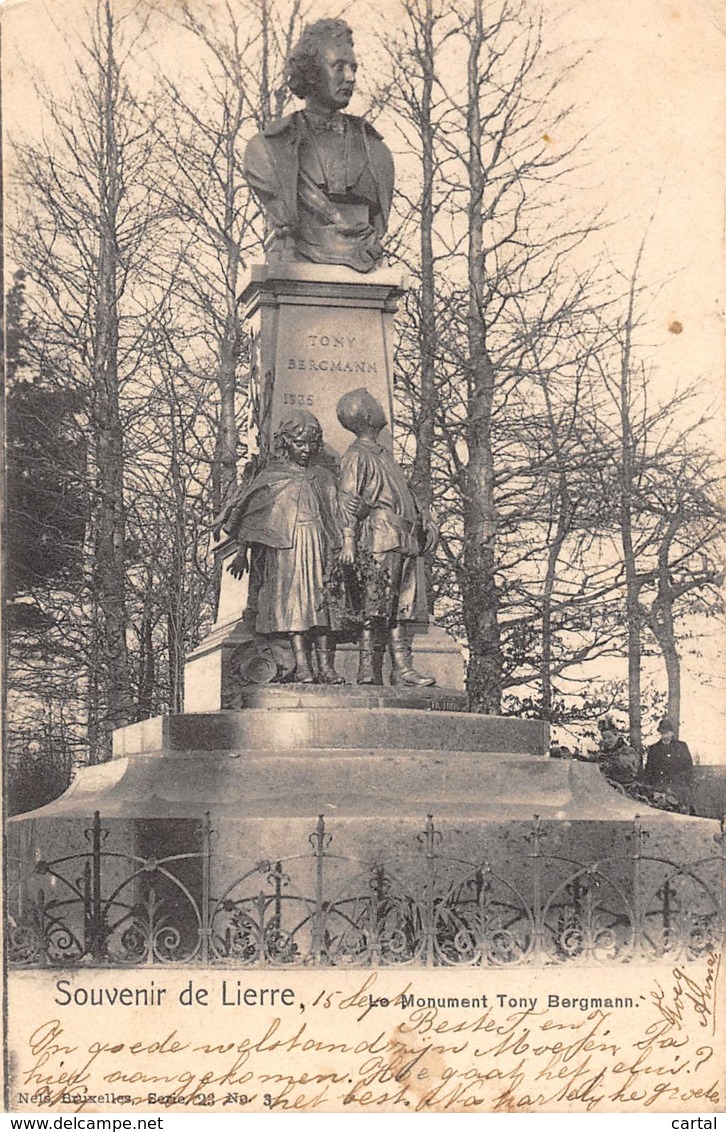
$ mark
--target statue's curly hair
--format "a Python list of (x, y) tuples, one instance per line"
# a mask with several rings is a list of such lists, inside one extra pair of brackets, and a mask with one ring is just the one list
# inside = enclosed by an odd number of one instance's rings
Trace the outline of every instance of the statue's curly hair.
[(286, 417), (281, 420), (274, 434), (273, 441), (274, 452), (276, 456), (285, 456), (287, 452), (287, 441), (290, 437), (296, 439), (310, 431), (315, 438), (318, 449), (321, 447), (323, 434), (321, 424), (314, 415), (306, 410), (292, 410)]
[(298, 42), (291, 51), (286, 62), (286, 79), (291, 92), (299, 98), (306, 98), (312, 91), (317, 82), (321, 59), (320, 44), (343, 39), (348, 47), (353, 45), (353, 33), (349, 25), (344, 20), (327, 18), (319, 20), (312, 24), (306, 25)]

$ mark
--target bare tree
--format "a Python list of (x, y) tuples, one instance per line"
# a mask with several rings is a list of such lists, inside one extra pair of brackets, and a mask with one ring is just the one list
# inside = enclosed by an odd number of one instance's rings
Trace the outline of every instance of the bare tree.
[(550, 720), (562, 709), (563, 700), (557, 689), (566, 673), (589, 661), (618, 653), (623, 642), (617, 621), (604, 615), (607, 607), (620, 597), (620, 580), (617, 564), (598, 555), (601, 502), (593, 488), (592, 468), (605, 457), (594, 448), (584, 422), (583, 391), (586, 387), (592, 352), (598, 347), (598, 317), (607, 301), (597, 298), (598, 288), (593, 279), (576, 279), (569, 292), (554, 290), (537, 320), (529, 323), (528, 349), (524, 359), (532, 380), (526, 386), (528, 406), (519, 417), (520, 444), (523, 448), (523, 465), (519, 475), (529, 516), (519, 515), (533, 550), (529, 560), (523, 559), (517, 584), (511, 588), (509, 626), (524, 636), (525, 646), (514, 659), (521, 671), (533, 668), (539, 688), (537, 712)]
[(720, 468), (704, 436), (709, 417), (696, 384), (653, 395), (654, 373), (644, 340), (649, 293), (640, 279), (646, 239), (641, 240), (619, 312), (611, 308), (598, 349), (592, 352), (592, 381), (586, 416), (591, 445), (601, 458), (592, 471), (599, 477), (602, 528), (615, 534), (620, 547), (617, 556), (623, 576), (626, 637), (628, 709), (631, 743), (642, 747), (642, 665), (645, 646), (644, 627), (649, 627), (662, 653), (667, 674), (669, 711), (680, 717), (680, 673), (676, 608), (716, 612), (721, 604), (717, 593), (722, 575), (723, 511), (716, 494)]
[[(508, 0), (486, 9), (480, 0), (471, 0), (463, 6), (412, 4), (406, 9), (411, 28), (407, 58), (418, 59), (419, 81), (403, 94), (423, 155), (423, 192), (412, 200), (411, 212), (422, 226), (420, 320), (421, 376), (413, 369), (410, 385), (419, 389), (414, 401), (418, 434), (416, 475), (444, 483), (445, 511), (459, 520), (445, 525), (442, 553), (456, 576), (469, 652), (467, 684), (473, 709), (498, 712), (505, 681), (501, 629), (503, 563), (501, 551), (503, 493), (515, 477), (509, 460), (497, 461), (497, 446), (507, 430), (506, 411), (528, 379), (521, 366), (528, 323), (534, 326), (542, 294), (553, 296), (559, 265), (592, 225), (553, 225), (550, 220), (563, 212), (563, 192), (553, 187), (569, 165), (570, 153), (548, 149), (547, 128), (554, 129), (567, 115), (558, 89), (564, 77), (562, 69), (549, 71), (545, 63), (540, 22), (521, 4)], [(549, 209), (550, 224), (542, 225), (542, 210)], [(466, 59), (465, 82), (456, 80)], [(429, 292), (435, 275), (435, 299)]]
[(680, 639), (688, 633), (687, 621), (720, 614), (723, 610), (722, 588), (724, 577), (724, 508), (719, 496), (724, 473), (720, 464), (703, 445), (699, 450), (676, 453), (661, 472), (644, 502), (644, 511), (655, 521), (652, 568), (647, 569), (642, 565), (639, 573), (641, 618), (655, 639), (663, 659), (667, 682), (667, 713), (678, 729), (681, 713), (681, 672)]
[(143, 363), (145, 259), (157, 218), (153, 205), (154, 139), (127, 80), (144, 28), (135, 14), (117, 17), (110, 0), (98, 0), (91, 12), (85, 40), (74, 49), (74, 80), (68, 99), (42, 90), (46, 127), (41, 143), (17, 145), (20, 179), (27, 201), (15, 230), (13, 250), (30, 275), (28, 293), (36, 324), (35, 354), (38, 367), (53, 373), (53, 381), (82, 391), (88, 430), (91, 519), (89, 526), (89, 586), (84, 601), (89, 626), (98, 612), (98, 669), (103, 675), (104, 731), (130, 721), (134, 714), (131, 672), (126, 633), (128, 626), (125, 548), (126, 525), (123, 389)]
[(396, 113), (395, 121), (407, 158), (407, 169), (414, 161), (418, 167), (415, 179), (410, 174), (399, 176), (398, 227), (392, 238), (392, 253), (402, 258), (417, 280), (415, 301), (406, 330), (409, 342), (398, 354), (403, 363), (401, 376), (411, 405), (410, 425), (416, 439), (411, 482), (418, 499), (429, 509), (433, 502), (432, 461), (435, 442), (436, 396), (435, 377), (438, 311), (436, 297), (436, 217), (441, 204), (441, 153), (437, 141), (445, 95), (436, 71), (441, 50), (453, 28), (453, 13), (447, 0), (406, 0), (403, 6), (403, 27), (385, 42), (391, 70), (375, 100)]
[(180, 22), (204, 60), (206, 79), (193, 90), (182, 78), (164, 77), (168, 111), (156, 122), (157, 137), (167, 156), (164, 194), (178, 218), (180, 249), (176, 266), (175, 297), (177, 321), (184, 321), (189, 344), (186, 364), (199, 380), (214, 378), (215, 439), (212, 466), (212, 508), (216, 512), (236, 480), (239, 445), (240, 395), (249, 377), (248, 345), (238, 300), (245, 267), (253, 257), (262, 258), (263, 222), (243, 175), (242, 157), (248, 137), (283, 112), (288, 96), (283, 74), (284, 61), (300, 28), (300, 1), (294, 0), (287, 10), (266, 0), (254, 0), (240, 10), (227, 1), (220, 7), (203, 8), (183, 2), (170, 14)]

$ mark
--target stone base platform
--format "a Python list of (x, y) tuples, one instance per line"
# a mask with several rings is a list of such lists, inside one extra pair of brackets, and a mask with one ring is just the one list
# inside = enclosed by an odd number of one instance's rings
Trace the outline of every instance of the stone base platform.
[(535, 721), (470, 714), (460, 693), (444, 689), (357, 688), (285, 685), (248, 688), (243, 709), (159, 717), (117, 731), (112, 761), (82, 770), (62, 798), (11, 821), (9, 893), (17, 894), (12, 951), (14, 963), (61, 963), (67, 954), (97, 963), (208, 962), (274, 966), (295, 963), (375, 965), (404, 958), (412, 964), (556, 960), (604, 947), (627, 960), (638, 946), (655, 954), (672, 946), (676, 902), (686, 918), (679, 932), (686, 947), (702, 946), (717, 933), (719, 855), (717, 822), (666, 814), (635, 803), (609, 786), (596, 765), (546, 757), (547, 727)]
[[(245, 619), (232, 619), (217, 623), (206, 638), (188, 655), (185, 665), (185, 704), (187, 713), (213, 712), (247, 707), (248, 690), (257, 688), (274, 690), (275, 684), (246, 685), (241, 683), (236, 672), (235, 658), (257, 638)], [(439, 689), (453, 690), (460, 698), (465, 711), (467, 703), (464, 691), (464, 662), (460, 647), (440, 626), (417, 626), (413, 641), (414, 663), (420, 672), (433, 676)], [(346, 681), (346, 694), (354, 698), (357, 689), (356, 680), (359, 655), (358, 645), (343, 642), (336, 647), (335, 669)], [(244, 606), (245, 580), (237, 581), (223, 568), (221, 575), (220, 609), (223, 614), (228, 610)], [(384, 687), (390, 687), (391, 660), (386, 650), (383, 666)]]
[[(427, 812), (469, 823), (530, 820), (534, 814), (557, 821), (630, 820), (645, 809), (609, 786), (596, 765), (546, 758), (547, 727), (538, 721), (468, 713), (464, 695), (452, 690), (291, 685), (249, 687), (243, 710), (161, 716), (119, 729), (114, 736), (114, 756), (110, 762), (81, 770), (64, 796), (30, 815), (35, 818), (89, 816), (99, 810), (106, 818), (193, 819), (209, 813), (239, 821), (312, 820), (322, 813), (354, 821), (419, 822)], [(653, 810), (648, 813), (655, 820), (680, 820)]]

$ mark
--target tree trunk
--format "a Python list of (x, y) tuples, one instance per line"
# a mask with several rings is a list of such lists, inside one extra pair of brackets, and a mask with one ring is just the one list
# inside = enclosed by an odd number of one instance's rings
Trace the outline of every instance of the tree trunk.
[(680, 526), (680, 516), (675, 516), (669, 522), (660, 543), (658, 557), (657, 590), (649, 612), (644, 613), (648, 626), (655, 637), (663, 657), (667, 680), (667, 715), (672, 720), (677, 735), (679, 729), (681, 700), (681, 665), (676, 643), (676, 636), (673, 607), (676, 596), (671, 582), (669, 562), (670, 548)]
[(169, 711), (175, 713), (183, 711), (185, 649), (189, 616), (186, 599), (188, 562), (187, 553), (187, 532), (185, 518), (186, 497), (179, 457), (179, 445), (176, 419), (177, 401), (175, 395), (171, 399), (170, 426), (170, 469), (173, 543), (170, 549), (169, 574), (167, 581), (167, 633), (169, 688)]
[(217, 380), (219, 395), (219, 422), (212, 477), (212, 500), (214, 513), (218, 513), (226, 497), (236, 483), (238, 436), (236, 417), (236, 378), (241, 334), (236, 306), (236, 286), (238, 274), (238, 262), (234, 252), (230, 251), (227, 264), (229, 286), (224, 334), (220, 344)]
[(491, 432), (495, 374), (486, 343), (485, 315), (486, 309), (482, 214), (485, 180), (481, 159), (482, 125), (479, 101), (479, 59), (484, 39), (481, 0), (474, 0), (475, 26), (471, 37), (467, 71), (468, 190), (468, 277), (469, 293), (467, 323), (468, 367), (467, 427), (468, 460), (464, 506), (464, 534), (463, 567), (461, 574), (464, 616), (469, 646), (467, 688), (471, 710), (497, 714), (501, 707), (502, 673), (499, 621), (499, 595), (496, 578), (496, 539), (497, 519), (494, 492), (494, 469)]
[(156, 669), (154, 657), (153, 624), (153, 591), (154, 579), (150, 572), (146, 575), (139, 639), (138, 684), (136, 717), (138, 721), (150, 718), (153, 713), (156, 678)]
[(226, 134), (224, 224), (225, 245), (227, 250), (225, 266), (225, 298), (226, 306), (224, 330), (219, 349), (219, 366), (217, 378), (220, 399), (219, 422), (213, 478), (213, 503), (215, 514), (219, 511), (226, 497), (237, 481), (237, 456), (239, 440), (236, 417), (236, 380), (242, 340), (242, 330), (237, 298), (240, 263), (240, 252), (235, 237), (235, 221), (237, 182), (237, 164), (236, 149), (243, 111), (241, 96), (235, 105), (235, 117)]
[(119, 404), (118, 360), (119, 342), (117, 212), (122, 191), (116, 130), (117, 69), (114, 54), (114, 23), (109, 0), (105, 0), (103, 10), (103, 40), (99, 44), (99, 93), (101, 101), (99, 172), (101, 176), (94, 346), (92, 368), (94, 430), (96, 441), (96, 485), (99, 504), (96, 537), (96, 590), (104, 625), (104, 647), (108, 677), (107, 700), (108, 726), (113, 729), (131, 721), (133, 714), (126, 632), (127, 628), (125, 559), (124, 450)]
[(620, 463), (620, 529), (626, 588), (626, 617), (628, 664), (628, 710), (630, 742), (637, 751), (642, 750), (641, 663), (642, 656), (641, 635), (640, 589), (634, 543), (633, 526), (635, 451), (631, 420), (631, 392), (630, 371), (632, 351), (632, 339), (635, 322), (635, 303), (638, 274), (644, 246), (644, 240), (639, 250), (630, 284), (627, 315), (621, 347), (620, 376)]
[(548, 720), (552, 718), (554, 703), (552, 672), (553, 644), (554, 639), (553, 626), (553, 598), (559, 560), (570, 524), (572, 506), (565, 475), (561, 473), (558, 491), (559, 508), (555, 533), (548, 543), (547, 554), (547, 564), (542, 594), (541, 632), (542, 636), (542, 656), (540, 669), (541, 679), (541, 701), (543, 718)]
[[(434, 127), (432, 119), (432, 100), (434, 76), (433, 12), (431, 0), (426, 0), (425, 11), (420, 18), (421, 45), (418, 55), (422, 76), (419, 134), (422, 147), (422, 184), (420, 248), (421, 259), (420, 318), (418, 332), (420, 356), (420, 396), (419, 409), (416, 419), (416, 451), (412, 476), (412, 488), (426, 511), (430, 511), (433, 497), (432, 476), (432, 459), (436, 405), (435, 374), (435, 352), (437, 339), (433, 241), (434, 215), (433, 199), (434, 185)], [(427, 563), (426, 575), (429, 609), (433, 612), (430, 563)]]
[[(540, 670), (542, 715), (544, 719), (551, 720), (554, 706), (553, 676), (552, 669), (554, 635), (553, 628), (553, 607), (559, 560), (568, 534), (570, 530), (575, 509), (568, 481), (567, 459), (564, 451), (547, 380), (543, 378), (541, 385), (546, 411), (548, 438), (553, 450), (557, 471), (557, 485), (554, 501), (557, 512), (554, 534), (547, 539), (547, 563), (542, 593), (541, 617), (542, 655)], [(533, 352), (532, 363), (537, 373), (542, 374), (539, 355), (536, 348)]]
[(100, 669), (101, 643), (99, 637), (99, 628), (95, 600), (92, 605), (90, 625), (90, 641), (86, 697), (87, 725), (86, 731), (87, 747), (87, 761), (91, 766), (103, 761), (107, 756), (107, 751), (104, 743), (105, 733), (100, 725), (101, 712), (100, 705), (100, 693), (101, 673)]
[(662, 646), (666, 670), (668, 687), (667, 715), (672, 720), (677, 736), (680, 723), (681, 695), (681, 674), (680, 659), (673, 640), (668, 645)]
[(639, 594), (633, 551), (632, 534), (626, 521), (624, 521), (623, 538), (623, 547), (626, 572), (626, 607), (628, 666), (628, 712), (630, 743), (637, 751), (642, 749), (641, 669), (641, 661), (642, 657)]

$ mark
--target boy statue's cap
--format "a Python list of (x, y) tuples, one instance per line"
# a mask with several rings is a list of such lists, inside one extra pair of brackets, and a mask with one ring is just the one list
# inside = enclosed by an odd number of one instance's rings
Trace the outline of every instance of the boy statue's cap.
[(338, 401), (336, 407), (336, 414), (343, 427), (350, 430), (350, 426), (359, 416), (366, 405), (379, 404), (366, 387), (359, 387), (344, 394)]

